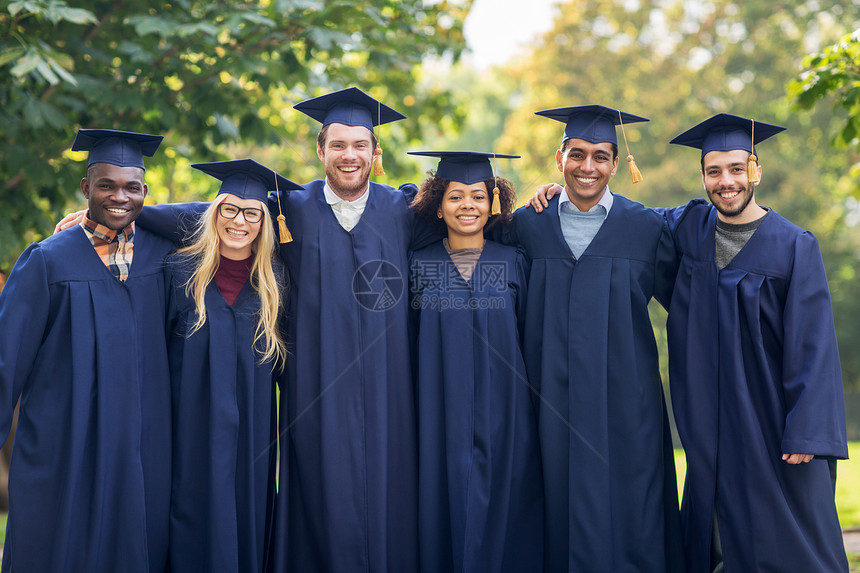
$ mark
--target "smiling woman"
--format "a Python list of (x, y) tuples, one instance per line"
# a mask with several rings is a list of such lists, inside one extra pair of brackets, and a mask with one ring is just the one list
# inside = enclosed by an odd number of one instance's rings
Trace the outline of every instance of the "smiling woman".
[(283, 274), (274, 257), (275, 242), (271, 216), (265, 205), (268, 190), (299, 188), (295, 184), (250, 159), (193, 165), (198, 169), (222, 181), (218, 195), (201, 218), (192, 244), (168, 259), (165, 274), (168, 291), (168, 347), (173, 399), (174, 464), (170, 521), (170, 561), (172, 570), (241, 571), (258, 572), (263, 569), (264, 543), (270, 534), (276, 458), (275, 378), (281, 373), (287, 352), (278, 328), (285, 297)]
[(541, 571), (543, 555), (543, 503), (536, 421), (520, 347), (527, 267), (522, 251), (484, 239), (486, 228), (509, 217), (515, 200), (514, 187), (506, 180), (495, 176), (490, 160), (495, 154), (471, 152), (412, 152), (440, 158), (436, 172), (423, 182), (411, 207), (427, 221), (444, 221), (448, 238), (413, 253), (411, 261), (411, 305), (418, 323), (417, 392), (419, 439), (419, 552), (422, 571)]

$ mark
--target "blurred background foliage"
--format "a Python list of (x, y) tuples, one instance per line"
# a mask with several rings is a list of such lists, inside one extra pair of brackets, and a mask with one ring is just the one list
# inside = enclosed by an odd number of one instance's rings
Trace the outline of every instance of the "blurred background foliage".
[[(703, 195), (697, 151), (667, 144), (675, 134), (717, 112), (728, 112), (786, 126), (789, 131), (759, 146), (763, 174), (757, 199), (819, 237), (831, 286), (846, 387), (860, 386), (860, 154), (860, 0), (571, 0), (557, 3), (553, 27), (503, 66), (477, 70), (461, 58), (466, 46), (462, 28), (472, 0), (272, 0), (260, 2), (178, 0), (167, 2), (108, 0), (5, 0), (0, 3), (0, 217), (0, 271), (7, 273), (24, 246), (47, 235), (61, 214), (84, 205), (78, 186), (86, 155), (67, 151), (78, 127), (101, 127), (165, 134), (165, 144), (148, 164), (149, 202), (210, 199), (215, 191), (212, 181), (188, 168), (191, 162), (251, 156), (301, 183), (322, 176), (314, 145), (318, 124), (291, 108), (300, 100), (354, 84), (410, 117), (379, 130), (387, 174), (377, 180), (391, 184), (422, 180), (435, 163), (405, 155), (406, 150), (469, 149), (519, 154), (522, 159), (498, 161), (498, 172), (516, 182), (522, 201), (541, 183), (560, 180), (553, 159), (562, 134), (562, 124), (533, 115), (537, 109), (597, 102), (651, 118), (651, 123), (629, 126), (626, 137), (646, 180), (632, 186), (623, 159), (610, 188), (649, 206), (673, 206)], [(664, 341), (662, 309), (653, 309), (658, 341)]]

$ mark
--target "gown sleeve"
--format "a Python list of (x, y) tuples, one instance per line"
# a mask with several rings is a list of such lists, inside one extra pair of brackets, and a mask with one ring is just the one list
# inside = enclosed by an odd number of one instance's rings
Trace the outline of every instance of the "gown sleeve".
[(662, 231), (656, 247), (654, 281), (654, 297), (667, 311), (669, 308), (673, 289), (679, 266), (680, 260), (668, 222), (664, 219)]
[(793, 264), (783, 314), (784, 336), (782, 361), (783, 385), (786, 404), (786, 417), (782, 445), (783, 453), (813, 454), (817, 456), (836, 459), (848, 459), (843, 386), (830, 295), (823, 263), (817, 241), (811, 233), (803, 232), (794, 243)]
[[(447, 229), (441, 221), (428, 221), (414, 213), (410, 207), (409, 211), (411, 235), (409, 250), (411, 252), (419, 250), (436, 242), (445, 237), (447, 233)], [(407, 207), (411, 204), (419, 188), (414, 183), (404, 183), (398, 188), (403, 194), (406, 201)]]
[(520, 348), (524, 347), (525, 318), (526, 308), (528, 276), (530, 269), (530, 263), (523, 249), (517, 247), (516, 262), (516, 283), (517, 287), (516, 302), (516, 314)]
[(5, 441), (9, 433), (15, 406), (34, 365), (48, 321), (50, 297), (47, 278), (47, 271), (43, 254), (38, 244), (32, 244), (19, 258), (4, 287), (0, 300), (0, 382), (0, 440)]
[(205, 202), (184, 203), (153, 205), (145, 205), (136, 220), (135, 224), (157, 235), (172, 241), (176, 244), (183, 244), (190, 238), (195, 228), (199, 215), (205, 211), (209, 204)]
[(487, 238), (504, 245), (516, 247), (520, 245), (517, 230), (517, 213), (522, 210), (529, 207), (520, 207), (509, 222), (501, 221), (490, 230)]

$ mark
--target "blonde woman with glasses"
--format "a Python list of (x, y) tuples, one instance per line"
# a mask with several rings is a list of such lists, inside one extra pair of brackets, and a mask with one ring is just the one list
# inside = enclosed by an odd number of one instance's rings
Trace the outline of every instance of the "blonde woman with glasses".
[(167, 260), (165, 270), (168, 293), (168, 326), (173, 412), (173, 470), (170, 521), (170, 568), (175, 571), (263, 571), (272, 522), (277, 452), (275, 381), (282, 371), (287, 351), (279, 326), (286, 295), (284, 274), (276, 255), (272, 218), (265, 203), (269, 190), (298, 189), (297, 185), (250, 159), (192, 165), (222, 182), (217, 196), (200, 219), (191, 243)]

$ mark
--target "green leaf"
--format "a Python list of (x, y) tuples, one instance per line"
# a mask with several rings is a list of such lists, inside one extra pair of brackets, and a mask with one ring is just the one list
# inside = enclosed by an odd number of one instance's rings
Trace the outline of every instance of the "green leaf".
[(161, 36), (165, 36), (172, 31), (173, 26), (170, 26), (168, 22), (162, 18), (155, 16), (135, 16), (126, 19), (126, 23), (131, 24), (138, 35), (143, 36), (155, 33)]
[(11, 74), (16, 77), (21, 77), (36, 69), (39, 64), (43, 62), (42, 57), (31, 50), (28, 50), (27, 54), (19, 59), (16, 65), (11, 69)]
[(51, 68), (62, 80), (75, 86), (79, 85), (76, 78), (67, 70), (62, 66), (52, 59), (48, 62)]
[(57, 21), (62, 20), (81, 25), (98, 23), (96, 16), (91, 11), (81, 8), (76, 8), (65, 6), (60, 6), (53, 9), (58, 19)]
[(36, 69), (41, 76), (52, 85), (57, 85), (60, 81), (56, 73), (55, 74), (48, 62), (41, 58), (36, 67)]
[(216, 127), (221, 134), (231, 139), (239, 139), (239, 131), (237, 125), (228, 117), (222, 114), (215, 113), (214, 117), (216, 121)]
[(24, 10), (28, 13), (40, 13), (39, 6), (36, 2), (25, 0), (23, 1), (15, 1), (10, 3), (8, 7), (9, 13), (13, 16), (15, 16)]
[(1, 67), (18, 58), (23, 54), (26, 53), (26, 49), (22, 48), (12, 48), (7, 50), (0, 54), (0, 67)]

